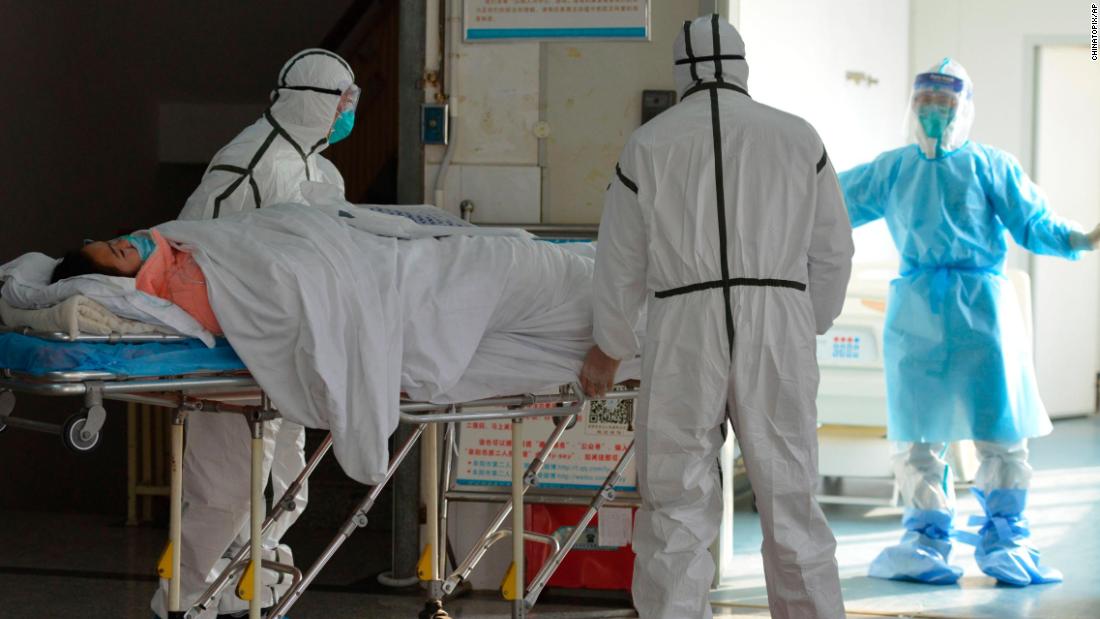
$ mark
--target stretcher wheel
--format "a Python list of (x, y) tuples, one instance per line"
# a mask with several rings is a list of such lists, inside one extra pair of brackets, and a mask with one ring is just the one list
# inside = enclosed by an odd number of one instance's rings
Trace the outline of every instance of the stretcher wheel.
[(88, 438), (81, 437), (81, 434), (87, 420), (85, 416), (79, 413), (70, 417), (63, 426), (62, 435), (62, 440), (66, 448), (76, 453), (88, 453), (97, 448), (100, 442), (101, 434), (98, 432)]
[[(9, 390), (2, 390), (0, 393), (0, 418), (3, 418), (7, 416), (13, 411), (15, 404), (15, 395)], [(0, 432), (2, 432), (8, 427), (0, 420)]]
[(418, 619), (449, 619), (450, 615), (444, 610), (442, 601), (438, 600), (429, 600), (425, 605), (418, 615)]
[[(575, 416), (565, 429), (568, 430), (573, 429), (578, 422), (579, 416)], [(564, 416), (553, 416), (552, 420), (555, 426), (559, 425), (565, 418)]]

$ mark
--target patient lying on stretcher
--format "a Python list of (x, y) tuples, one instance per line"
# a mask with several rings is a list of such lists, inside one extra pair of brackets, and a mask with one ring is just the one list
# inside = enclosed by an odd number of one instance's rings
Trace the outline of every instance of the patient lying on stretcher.
[[(54, 269), (55, 280), (88, 272), (135, 277), (138, 288), (182, 307), (212, 332), (222, 333), (286, 418), (308, 427), (332, 429), (336, 455), (350, 476), (365, 483), (377, 483), (387, 463), (386, 441), (396, 426), (400, 392), (416, 400), (449, 403), (507, 394), (537, 392), (575, 381), (591, 342), (593, 260), (561, 246), (518, 234), (502, 237), (490, 229), (457, 229), (448, 236), (376, 232), (366, 209), (344, 203), (306, 205), (280, 204), (215, 220), (168, 222), (147, 233), (87, 245), (67, 255)], [(637, 362), (621, 368), (619, 380), (638, 377)]]
[(156, 229), (147, 231), (140, 231), (110, 240), (87, 243), (79, 250), (68, 252), (55, 268), (51, 283), (70, 277), (93, 273), (136, 278), (137, 290), (170, 301), (195, 318), (201, 326), (215, 335), (222, 335), (222, 330), (208, 300), (205, 276), (191, 253), (172, 246)]

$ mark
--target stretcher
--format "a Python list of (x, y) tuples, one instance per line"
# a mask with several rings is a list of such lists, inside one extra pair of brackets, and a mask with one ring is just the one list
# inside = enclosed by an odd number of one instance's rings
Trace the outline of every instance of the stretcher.
[[(393, 452), (383, 481), (370, 489), (308, 571), (262, 559), (262, 534), (284, 513), (294, 509), (294, 497), (333, 445), (329, 434), (311, 456), (300, 475), (265, 515), (262, 469), (264, 423), (279, 416), (278, 411), (228, 346), (210, 351), (186, 338), (172, 335), (84, 336), (0, 328), (0, 357), (0, 432), (7, 427), (59, 434), (67, 448), (80, 452), (96, 448), (107, 412), (103, 405), (107, 400), (155, 405), (166, 410), (171, 420), (169, 541), (157, 567), (158, 575), (169, 581), (165, 602), (171, 619), (193, 618), (210, 606), (225, 588), (235, 583), (237, 596), (250, 602), (249, 617), (259, 619), (264, 568), (291, 577), (291, 587), (265, 616), (284, 617), (352, 532), (367, 524), (368, 514), (385, 486), (419, 441), (429, 493), (427, 503), (427, 535), (417, 575), (427, 584), (428, 595), (421, 617), (447, 617), (442, 603), (473, 570), (493, 542), (512, 537), (512, 565), (501, 588), (516, 617), (524, 617), (599, 508), (616, 499), (615, 487), (634, 454), (632, 442), (589, 501), (589, 508), (571, 536), (563, 542), (524, 531), (524, 494), (538, 483), (539, 475), (564, 431), (583, 413), (589, 402), (577, 385), (562, 386), (557, 393), (514, 395), (453, 404), (401, 401), (400, 420), (414, 430)], [(250, 426), (252, 441), (250, 544), (241, 549), (219, 576), (190, 608), (182, 608), (179, 588), (184, 430), (186, 417), (198, 414), (240, 414)], [(446, 490), (452, 475), (451, 449), (441, 458), (438, 426), (444, 425), (444, 442), (452, 446), (458, 423), (470, 421), (505, 421), (512, 424), (513, 444), (522, 445), (521, 431), (525, 418), (554, 416), (554, 431), (525, 468), (522, 449), (511, 450), (511, 492), (467, 557), (449, 574), (446, 569)], [(61, 426), (14, 415), (17, 393), (82, 398), (82, 407)], [(527, 587), (524, 575), (524, 539), (553, 544), (554, 553)], [(176, 353), (189, 348), (204, 356), (202, 362), (179, 361), (188, 355), (145, 357), (133, 354), (136, 346), (157, 346)], [(49, 369), (49, 361), (74, 350), (79, 347), (97, 354), (69, 369)], [(636, 390), (615, 391), (613, 400), (636, 398)], [(83, 367), (89, 363), (101, 364), (100, 368)], [(511, 515), (511, 530), (503, 529)]]

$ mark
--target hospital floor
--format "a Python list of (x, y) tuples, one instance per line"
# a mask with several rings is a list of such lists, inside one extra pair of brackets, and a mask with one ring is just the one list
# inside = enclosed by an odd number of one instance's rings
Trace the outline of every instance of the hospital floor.
[[(936, 587), (866, 578), (866, 566), (881, 547), (895, 541), (900, 534), (899, 509), (828, 505), (825, 509), (839, 541), (838, 554), (844, 595), (851, 618), (890, 617), (984, 619), (1100, 619), (1100, 507), (1100, 417), (1057, 422), (1052, 436), (1032, 442), (1032, 462), (1036, 469), (1030, 511), (1034, 542), (1043, 550), (1043, 560), (1065, 572), (1064, 584), (1019, 589), (997, 585), (976, 568), (971, 547), (959, 546), (952, 560), (966, 570), (958, 586)], [(0, 619), (54, 617), (149, 619), (148, 600), (155, 582), (148, 572), (163, 545), (164, 531), (156, 528), (126, 528), (109, 517), (0, 511)], [(412, 619), (421, 607), (420, 597), (382, 592), (364, 576), (385, 565), (383, 552), (358, 556), (339, 555), (290, 614), (295, 618)], [(759, 554), (760, 532), (752, 511), (739, 509), (735, 522), (735, 565), (729, 587), (712, 594), (716, 618), (768, 617)], [(532, 617), (568, 619), (635, 617), (625, 600), (605, 597), (572, 599), (558, 595), (541, 602)], [(488, 593), (473, 595), (447, 604), (452, 616), (491, 619), (510, 617), (508, 604)], [(958, 524), (979, 511), (977, 503), (967, 492), (960, 492)], [(295, 541), (300, 560), (314, 555), (325, 539)]]

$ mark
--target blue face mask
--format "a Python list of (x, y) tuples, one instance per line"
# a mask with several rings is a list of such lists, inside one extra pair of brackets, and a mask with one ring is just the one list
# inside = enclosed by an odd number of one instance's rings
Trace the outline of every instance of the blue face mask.
[(338, 116), (328, 137), (328, 143), (333, 144), (346, 138), (351, 133), (354, 126), (354, 122), (355, 118), (354, 111), (346, 111)]
[(947, 128), (955, 117), (955, 109), (940, 105), (924, 105), (918, 111), (918, 118), (925, 135), (929, 138), (937, 140), (942, 139)]
[(132, 246), (136, 248), (143, 263), (153, 252), (156, 248), (155, 242), (150, 235), (138, 233), (134, 234), (126, 235), (120, 238), (128, 240)]

